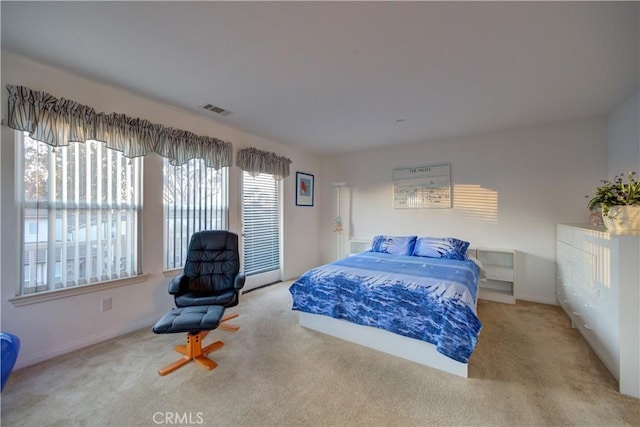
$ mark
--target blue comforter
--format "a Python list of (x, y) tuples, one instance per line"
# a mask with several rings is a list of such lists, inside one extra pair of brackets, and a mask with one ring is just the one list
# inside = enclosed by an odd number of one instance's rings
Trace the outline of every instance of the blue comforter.
[(479, 279), (479, 268), (474, 262), (387, 254), (383, 253), (366, 252), (309, 270), (289, 287), (293, 300), (292, 309), (315, 314), (325, 315), (363, 325), (384, 329), (401, 335), (435, 344), (438, 352), (459, 362), (467, 363), (476, 346), (478, 335), (482, 327), (475, 311), (476, 292)]

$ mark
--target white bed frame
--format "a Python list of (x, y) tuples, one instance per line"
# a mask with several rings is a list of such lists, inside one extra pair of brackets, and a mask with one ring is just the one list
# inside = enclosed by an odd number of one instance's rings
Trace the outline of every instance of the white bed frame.
[(468, 364), (458, 362), (445, 356), (437, 351), (435, 345), (422, 341), (406, 337), (381, 329), (356, 324), (322, 315), (299, 312), (299, 324), (304, 327), (354, 343), (368, 347), (456, 375), (466, 378), (468, 377)]

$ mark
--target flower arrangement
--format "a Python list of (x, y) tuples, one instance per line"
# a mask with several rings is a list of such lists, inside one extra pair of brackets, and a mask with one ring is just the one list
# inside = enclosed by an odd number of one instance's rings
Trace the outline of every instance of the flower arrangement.
[[(601, 210), (604, 216), (608, 215), (610, 208), (614, 206), (630, 205), (635, 206), (640, 206), (640, 182), (636, 177), (636, 172), (628, 172), (626, 183), (624, 180), (624, 174), (617, 175), (613, 181), (601, 180), (602, 185), (596, 188), (595, 195), (588, 201), (588, 206), (591, 211), (596, 211)], [(590, 197), (588, 194), (586, 197)]]

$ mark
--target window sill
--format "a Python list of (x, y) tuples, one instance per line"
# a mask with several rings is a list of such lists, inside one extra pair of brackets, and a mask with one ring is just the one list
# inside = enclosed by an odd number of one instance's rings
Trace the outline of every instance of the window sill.
[(183, 267), (169, 270), (162, 271), (164, 272), (162, 273), (164, 278), (171, 278), (180, 274), (183, 273)]
[(15, 306), (18, 307), (45, 302), (53, 300), (66, 298), (78, 295), (101, 291), (103, 290), (145, 282), (148, 276), (143, 274), (137, 276), (109, 281), (56, 290), (36, 293), (31, 295), (19, 296), (8, 300)]

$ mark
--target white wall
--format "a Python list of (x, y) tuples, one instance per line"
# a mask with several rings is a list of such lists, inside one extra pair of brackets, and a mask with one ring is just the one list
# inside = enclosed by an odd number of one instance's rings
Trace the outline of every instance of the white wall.
[(617, 175), (621, 173), (625, 174), (632, 171), (640, 172), (640, 90), (636, 92), (609, 114), (607, 126), (608, 156), (608, 179), (612, 179)]
[[(587, 222), (589, 214), (585, 197), (607, 172), (606, 120), (594, 119), (421, 144), (391, 149), (379, 149), (334, 156), (323, 159), (323, 174), (327, 179), (323, 189), (326, 198), (335, 199), (335, 192), (330, 186), (329, 181), (346, 181), (348, 187), (342, 202), (345, 225), (342, 252), (346, 253), (347, 236), (354, 238), (370, 238), (377, 234), (433, 236), (454, 236), (469, 241), (472, 247), (482, 246), (518, 249), (520, 253), (520, 279), (516, 293), (517, 298), (555, 304), (555, 246), (556, 224), (563, 222)], [(451, 163), (454, 207), (450, 209), (393, 209), (392, 169), (431, 164)], [(336, 258), (336, 240), (332, 228), (336, 201), (323, 204), (321, 227), (323, 262)]]
[[(608, 152), (608, 167), (609, 173), (608, 178), (611, 179), (620, 173), (625, 173), (631, 171), (635, 171), (640, 174), (640, 91), (636, 91), (633, 95), (611, 112), (608, 117), (607, 130)], [(638, 269), (640, 273), (640, 263), (638, 263)], [(634, 285), (640, 287), (640, 283)]]
[[(21, 367), (152, 324), (173, 304), (167, 293), (167, 282), (162, 273), (162, 199), (161, 194), (162, 172), (162, 159), (154, 154), (144, 159), (145, 174), (143, 224), (143, 273), (149, 276), (145, 282), (21, 307), (14, 306), (9, 300), (14, 297), (18, 281), (19, 255), (18, 212), (14, 191), (14, 167), (13, 130), (3, 125), (1, 135), (2, 163), (0, 180), (3, 188), (1, 195), (0, 254), (1, 270), (1, 329), (19, 336), (22, 344), (17, 367)], [(264, 139), (144, 98), (123, 90), (75, 76), (67, 72), (40, 64), (6, 51), (2, 51), (2, 98), (3, 116), (6, 121), (7, 90), (5, 84), (23, 85), (35, 90), (43, 90), (55, 96), (68, 98), (93, 107), (98, 111), (122, 113), (161, 124), (191, 131), (197, 134), (208, 135), (232, 142), (234, 150), (250, 146), (284, 155), (292, 159), (291, 174), (283, 183), (283, 239), (284, 252), (283, 279), (293, 278), (319, 263), (319, 252), (315, 244), (308, 243), (317, 241), (319, 225), (319, 208), (296, 208), (294, 194), (296, 169), (318, 175), (320, 162), (317, 157), (282, 144)], [(240, 228), (240, 169), (233, 165), (230, 169), (230, 230), (237, 232)], [(99, 301), (107, 297), (112, 297), (112, 310), (101, 313)]]

